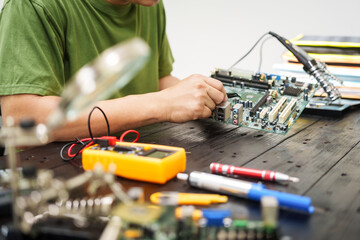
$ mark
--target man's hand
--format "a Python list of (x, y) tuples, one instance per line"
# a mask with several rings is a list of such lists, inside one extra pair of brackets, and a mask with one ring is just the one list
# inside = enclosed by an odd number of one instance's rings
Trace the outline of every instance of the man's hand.
[(193, 120), (201, 118), (206, 118), (210, 116), (216, 105), (220, 104), (222, 102), (227, 100), (227, 96), (224, 88), (221, 82), (215, 79), (201, 75), (195, 74), (181, 81), (177, 84), (161, 91), (159, 93), (163, 99), (162, 105), (164, 110), (165, 121), (176, 122), (184, 122), (189, 120)]

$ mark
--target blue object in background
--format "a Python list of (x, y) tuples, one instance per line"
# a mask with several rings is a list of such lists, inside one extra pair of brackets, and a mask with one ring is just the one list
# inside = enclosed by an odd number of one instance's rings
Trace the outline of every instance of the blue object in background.
[(224, 221), (222, 221), (226, 218), (231, 217), (231, 212), (230, 210), (216, 209), (202, 209), (203, 218), (204, 218), (207, 220), (206, 225), (207, 227), (220, 226), (224, 226)]

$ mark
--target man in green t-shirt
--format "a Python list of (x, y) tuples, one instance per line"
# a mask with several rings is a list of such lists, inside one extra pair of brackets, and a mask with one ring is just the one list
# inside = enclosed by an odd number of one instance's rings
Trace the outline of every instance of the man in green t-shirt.
[[(0, 84), (1, 108), (4, 120), (7, 116), (13, 116), (17, 122), (24, 117), (31, 117), (38, 123), (45, 121), (49, 113), (55, 109), (59, 101), (64, 86), (74, 73), (104, 50), (117, 43), (136, 36), (145, 40), (151, 48), (150, 61), (128, 85), (116, 94), (113, 99), (102, 101), (95, 104), (104, 110), (109, 120), (113, 132), (163, 121), (180, 122), (208, 117), (216, 105), (227, 99), (226, 94), (220, 81), (201, 75), (193, 75), (181, 81), (171, 75), (173, 59), (165, 30), (165, 14), (163, 3), (158, 0), (13, 0), (6, 0), (0, 16)], [(54, 134), (53, 140), (67, 140), (87, 136), (87, 112), (73, 122), (68, 123)], [(93, 132), (97, 135), (105, 134), (106, 130), (101, 114), (95, 112), (92, 121)]]

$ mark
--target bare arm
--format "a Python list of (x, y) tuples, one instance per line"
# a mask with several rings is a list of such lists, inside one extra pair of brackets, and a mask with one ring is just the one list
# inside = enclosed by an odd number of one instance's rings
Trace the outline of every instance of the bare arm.
[[(104, 110), (108, 118), (112, 134), (127, 129), (134, 128), (162, 121), (181, 122), (208, 117), (215, 106), (227, 99), (222, 83), (214, 79), (199, 75), (193, 75), (188, 78), (180, 81), (170, 76), (163, 82), (159, 84), (169, 87), (159, 92), (137, 95), (133, 95), (117, 99), (102, 101), (94, 104)], [(25, 117), (29, 117), (33, 119), (38, 123), (42, 123), (46, 122), (47, 117), (56, 107), (60, 100), (60, 97), (50, 96), (40, 96), (28, 94), (1, 96), (1, 106), (4, 120), (8, 116), (14, 116), (16, 123)], [(76, 120), (66, 124), (60, 129), (54, 132), (52, 141), (58, 141), (71, 140), (75, 137), (83, 137), (88, 136), (87, 119), (90, 109)], [(94, 111), (91, 122), (93, 134), (97, 136), (105, 135), (107, 130), (104, 118), (100, 112)]]
[[(98, 102), (95, 105), (100, 107), (106, 114), (109, 121), (112, 134), (125, 129), (134, 128), (165, 120), (161, 118), (161, 113), (157, 108), (157, 103), (155, 98), (151, 97), (152, 93), (148, 94), (129, 96), (122, 98)], [(4, 96), (1, 100), (2, 113), (5, 120), (7, 116), (13, 116), (17, 122), (26, 117), (30, 117), (38, 123), (45, 123), (48, 115), (56, 108), (60, 100), (60, 97), (50, 96), (42, 96), (23, 94), (22, 95)], [(72, 140), (76, 137), (82, 138), (88, 136), (87, 120), (91, 107), (81, 115), (77, 120), (67, 123), (60, 129), (53, 133), (52, 140), (63, 141)], [(107, 132), (106, 123), (102, 114), (98, 111), (94, 111), (91, 120), (91, 125), (92, 131), (95, 136), (106, 135)]]
[(169, 75), (164, 77), (159, 80), (159, 90), (162, 90), (175, 85), (180, 81), (179, 79), (171, 75)]

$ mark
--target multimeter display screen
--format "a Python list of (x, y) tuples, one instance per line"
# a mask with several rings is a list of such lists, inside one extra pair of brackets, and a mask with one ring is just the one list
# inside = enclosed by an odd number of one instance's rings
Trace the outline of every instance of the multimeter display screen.
[(172, 152), (168, 151), (163, 151), (157, 150), (153, 152), (148, 155), (145, 156), (155, 158), (161, 159), (166, 157), (172, 154)]

